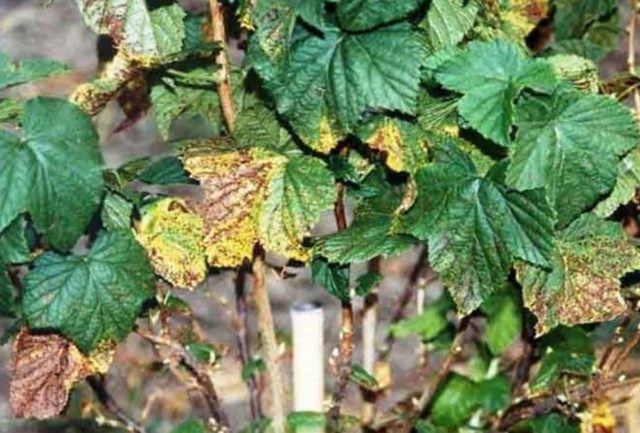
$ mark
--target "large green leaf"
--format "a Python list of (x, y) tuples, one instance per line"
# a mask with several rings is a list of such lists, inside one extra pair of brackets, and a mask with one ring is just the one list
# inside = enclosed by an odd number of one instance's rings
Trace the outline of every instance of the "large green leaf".
[(50, 76), (60, 74), (68, 70), (66, 66), (59, 62), (43, 59), (28, 59), (14, 64), (4, 52), (0, 50), (0, 90), (8, 87), (49, 77)]
[(99, 150), (97, 134), (90, 118), (76, 106), (65, 101), (49, 98), (36, 98), (26, 104), (23, 120), (22, 138), (7, 132), (0, 131), (0, 197), (0, 231), (24, 211), (29, 212), (37, 229), (45, 233), (50, 244), (57, 248), (66, 249), (72, 247), (87, 225), (99, 205), (103, 187), (103, 181), (101, 172), (102, 158)]
[(503, 183), (504, 164), (500, 164), (483, 177), (479, 175), (470, 157), (451, 145), (444, 145), (434, 150), (435, 163), (418, 171), (415, 177), (418, 193), (416, 201), (404, 218), (404, 230), (429, 243), (431, 263), (449, 287), (460, 310), (466, 314), (476, 308), (505, 282), (513, 260), (517, 258), (543, 266), (548, 265), (552, 255), (554, 215), (541, 189), (521, 193), (508, 190)]
[(458, 110), (471, 126), (483, 135), (501, 145), (506, 146), (510, 145), (510, 135), (515, 110), (514, 101), (524, 88), (528, 88), (541, 92), (551, 92), (556, 84), (556, 78), (550, 65), (544, 61), (528, 59), (517, 45), (499, 39), (489, 42), (472, 42), (461, 52), (439, 67), (436, 72), (436, 79), (447, 88), (465, 94), (458, 104)]
[(128, 231), (103, 232), (95, 242), (88, 254), (84, 256), (63, 256), (47, 252), (37, 260), (33, 269), (24, 279), (23, 309), (30, 327), (34, 329), (51, 329), (59, 331), (76, 343), (81, 350), (89, 352), (105, 340), (122, 341), (131, 330), (144, 302), (154, 295), (154, 278), (152, 269), (143, 250)]
[[(422, 51), (415, 34), (408, 25), (400, 24), (367, 33), (344, 34), (335, 29), (327, 29), (322, 37), (312, 33), (301, 30), (284, 59), (272, 65), (254, 64), (275, 100), (278, 111), (291, 123), (295, 131), (310, 147), (327, 153), (334, 147), (340, 137), (335, 131), (338, 127), (345, 131), (351, 130), (360, 120), (364, 112), (370, 109), (387, 109), (411, 114), (415, 111)], [(395, 58), (403, 58), (403, 63), (396, 62)]]
[(186, 14), (182, 8), (176, 4), (159, 7), (149, 11), (146, 0), (75, 0), (87, 24), (97, 33), (111, 36), (118, 45), (129, 54), (144, 62), (148, 62), (180, 52), (186, 35), (184, 21)]
[(436, 50), (453, 47), (460, 43), (469, 30), (473, 27), (474, 22), (479, 9), (477, 3), (470, 1), (464, 4), (463, 0), (433, 0), (430, 4), (426, 19), (420, 25), (426, 32), (431, 48)]
[(615, 182), (619, 159), (637, 145), (639, 138), (637, 126), (629, 110), (611, 98), (567, 89), (558, 91), (550, 96), (528, 98), (518, 106), (516, 122), (519, 128), (511, 157), (511, 162), (507, 174), (507, 184), (519, 190), (545, 187), (551, 204), (557, 210), (559, 227), (565, 226), (586, 209), (594, 204), (598, 198), (610, 191)]
[(522, 285), (525, 305), (538, 317), (537, 332), (543, 333), (560, 324), (572, 325), (610, 320), (625, 311), (625, 303), (620, 292), (621, 284), (619, 280), (625, 273), (640, 268), (640, 255), (632, 241), (627, 239), (619, 223), (604, 221), (592, 214), (584, 214), (559, 234), (551, 270), (542, 269), (529, 265), (518, 266), (518, 278)]
[(381, 25), (399, 20), (407, 16), (422, 4), (425, 0), (396, 0), (392, 1), (384, 0), (342, 0), (338, 3), (337, 12), (338, 20), (341, 28), (350, 31), (360, 31), (372, 29)]
[(562, 40), (582, 37), (590, 26), (615, 10), (616, 4), (616, 0), (554, 0), (555, 9), (554, 20), (555, 34), (558, 40)]

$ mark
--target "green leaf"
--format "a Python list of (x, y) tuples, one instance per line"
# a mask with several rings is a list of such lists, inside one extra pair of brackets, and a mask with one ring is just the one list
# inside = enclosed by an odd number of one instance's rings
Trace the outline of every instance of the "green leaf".
[(496, 292), (488, 301), (483, 304), (482, 308), (487, 316), (487, 321), (484, 338), (491, 352), (495, 355), (499, 355), (513, 343), (521, 333), (522, 321), (522, 316), (519, 304), (513, 287), (508, 287), (508, 290)]
[(215, 72), (211, 66), (205, 68), (194, 68), (185, 72), (187, 76), (187, 82), (165, 77), (152, 85), (150, 98), (154, 111), (154, 115), (161, 135), (165, 140), (170, 137), (171, 128), (175, 120), (181, 117), (193, 117), (200, 116), (210, 124), (214, 132), (219, 131), (221, 126), (219, 101), (215, 84), (192, 84), (188, 82), (189, 76), (198, 75), (203, 73), (212, 78)]
[(355, 291), (358, 296), (366, 296), (383, 280), (383, 276), (376, 272), (368, 272), (363, 274), (357, 278)]
[(420, 25), (426, 32), (431, 47), (434, 51), (441, 49), (454, 47), (461, 42), (466, 34), (473, 26), (479, 8), (475, 2), (470, 1), (463, 5), (463, 0), (433, 0), (430, 6), (425, 20)]
[(317, 29), (322, 30), (324, 26), (325, 0), (287, 0), (290, 6), (300, 17), (304, 21)]
[(333, 208), (336, 197), (335, 181), (332, 175), (322, 160), (311, 156), (299, 155), (292, 157), (278, 170), (271, 176), (266, 198), (262, 208), (259, 223), (259, 233), (264, 246), (269, 250), (287, 253), (293, 245), (299, 244), (308, 233), (309, 227), (313, 227), (318, 221), (322, 212)]
[(74, 342), (87, 354), (104, 341), (122, 341), (131, 330), (144, 302), (154, 296), (154, 275), (143, 250), (128, 232), (104, 232), (98, 237), (87, 256), (63, 256), (47, 252), (37, 260), (33, 269), (24, 279), (23, 309), (31, 329), (56, 329)]
[(187, 345), (186, 348), (191, 355), (199, 362), (205, 364), (213, 365), (217, 361), (218, 357), (215, 347), (209, 344), (195, 342)]
[(28, 210), (37, 229), (45, 233), (51, 245), (61, 249), (68, 249), (74, 245), (78, 237), (82, 234), (99, 205), (102, 193), (103, 181), (101, 170), (102, 162), (97, 134), (90, 118), (76, 106), (65, 101), (49, 98), (37, 98), (27, 102), (23, 119), (23, 133), (22, 139), (8, 132), (0, 132), (0, 195), (3, 199), (0, 203), (0, 230), (4, 229), (19, 214)]
[(9, 264), (30, 262), (31, 258), (30, 251), (25, 231), (25, 221), (24, 217), (18, 217), (3, 231), (0, 232), (0, 261)]
[(247, 382), (251, 377), (257, 376), (266, 370), (266, 366), (264, 362), (261, 358), (252, 358), (243, 366), (241, 374), (243, 381)]
[(447, 314), (453, 306), (452, 302), (448, 295), (444, 294), (439, 300), (425, 307), (423, 312), (410, 318), (402, 320), (394, 324), (389, 327), (389, 332), (396, 337), (401, 338), (411, 335), (416, 334), (424, 341), (428, 341), (437, 337), (440, 333), (446, 329), (449, 323), (447, 318)]
[(625, 303), (620, 292), (621, 284), (619, 280), (625, 273), (640, 268), (640, 254), (632, 241), (628, 239), (621, 226), (617, 223), (602, 220), (592, 214), (584, 214), (558, 235), (551, 271), (527, 265), (518, 265), (518, 280), (522, 283), (524, 303), (538, 317), (537, 332), (541, 334), (560, 324), (572, 325), (610, 320), (625, 311)]
[(13, 86), (49, 77), (53, 75), (61, 74), (69, 70), (64, 64), (54, 61), (43, 59), (27, 59), (14, 64), (4, 52), (0, 50), (0, 90)]
[(375, 377), (370, 374), (361, 366), (357, 364), (352, 364), (350, 379), (352, 382), (366, 389), (371, 390), (375, 390), (379, 388), (379, 384)]
[(338, 20), (342, 29), (350, 31), (358, 31), (369, 30), (384, 24), (400, 20), (406, 17), (423, 3), (423, 0), (396, 0), (391, 2), (384, 0), (342, 0), (338, 3), (337, 12)]
[(137, 179), (148, 184), (162, 185), (179, 184), (187, 184), (193, 182), (188, 175), (180, 159), (174, 156), (165, 156), (151, 163), (141, 170), (136, 176)]
[(208, 430), (204, 423), (201, 419), (195, 418), (189, 418), (171, 430), (171, 433), (207, 433)]
[(630, 202), (636, 195), (636, 190), (640, 183), (640, 150), (635, 149), (624, 158), (618, 165), (618, 173), (615, 185), (609, 196), (598, 204), (594, 210), (594, 213), (602, 217), (607, 217), (613, 214), (619, 206)]
[(498, 39), (490, 42), (470, 42), (467, 48), (439, 67), (436, 72), (436, 78), (444, 87), (465, 94), (458, 104), (458, 111), (470, 125), (484, 136), (503, 146), (509, 146), (511, 128), (514, 118), (514, 101), (525, 88), (547, 93), (552, 91), (556, 84), (556, 78), (550, 65), (543, 60), (528, 59), (517, 46), (507, 41)]
[(311, 273), (313, 283), (322, 285), (329, 293), (344, 302), (350, 302), (351, 298), (349, 287), (349, 270), (348, 266), (344, 266), (333, 263), (329, 263), (327, 260), (320, 257), (314, 257), (311, 263)]
[(477, 383), (454, 372), (439, 390), (435, 397), (431, 411), (431, 420), (435, 425), (451, 429), (462, 426), (478, 408), (484, 408), (491, 412), (501, 409), (509, 401), (509, 382), (502, 376)]
[(131, 217), (134, 207), (132, 203), (118, 193), (108, 192), (105, 196), (101, 213), (101, 219), (105, 228), (111, 231), (129, 229), (131, 225)]
[[(351, 130), (360, 120), (364, 112), (370, 109), (386, 109), (411, 114), (415, 111), (422, 51), (417, 38), (408, 25), (398, 24), (368, 33), (356, 34), (344, 34), (335, 29), (327, 29), (323, 37), (301, 30), (286, 56), (274, 64), (267, 65), (254, 62), (253, 66), (265, 81), (266, 88), (273, 95), (278, 112), (291, 123), (296, 133), (313, 149), (327, 153), (335, 146), (340, 136), (336, 129)], [(401, 66), (394, 58), (404, 58)]]
[(306, 428), (321, 428), (325, 426), (326, 422), (326, 416), (323, 412), (302, 411), (292, 412), (287, 415), (287, 426), (294, 431), (304, 430)]
[(517, 258), (543, 266), (548, 265), (552, 255), (554, 215), (541, 190), (534, 190), (521, 193), (508, 190), (503, 183), (504, 164), (498, 165), (482, 178), (468, 156), (449, 144), (434, 149), (435, 163), (419, 171), (415, 177), (418, 192), (418, 196), (413, 206), (405, 216), (403, 223), (407, 231), (420, 239), (428, 240), (431, 264), (440, 274), (441, 279), (447, 284), (461, 312), (468, 313), (475, 309), (495, 291), (505, 284), (513, 260)]
[(125, 2), (118, 0), (75, 0), (86, 23), (97, 33), (111, 36), (120, 48), (139, 61), (150, 64), (181, 51), (185, 37), (184, 19), (187, 15), (182, 8), (176, 4), (159, 7), (150, 11), (145, 0), (132, 0)]
[(640, 138), (635, 122), (627, 108), (609, 97), (591, 94), (584, 94), (570, 90), (560, 90), (550, 96), (528, 98), (518, 106), (517, 121), (518, 131), (507, 173), (507, 184), (519, 190), (545, 187), (551, 204), (558, 214), (558, 227), (565, 226), (602, 196), (611, 190), (615, 182), (616, 172), (619, 159), (636, 146)]
[(525, 421), (525, 425), (530, 428), (532, 433), (579, 433), (580, 427), (559, 413), (552, 412), (548, 414)]
[(555, 11), (554, 18), (556, 38), (562, 40), (582, 37), (593, 23), (608, 15), (614, 11), (616, 7), (616, 0), (554, 0)]

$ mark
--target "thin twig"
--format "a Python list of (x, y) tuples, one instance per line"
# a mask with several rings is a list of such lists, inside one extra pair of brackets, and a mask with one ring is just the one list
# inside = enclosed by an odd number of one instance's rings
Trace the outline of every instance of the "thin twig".
[[(636, 60), (636, 46), (635, 48), (636, 38), (638, 4), (638, 0), (630, 0), (629, 3), (630, 8), (629, 27), (628, 54), (627, 60), (629, 73), (633, 75), (635, 74)], [(633, 97), (635, 109), (636, 119), (640, 119), (640, 93), (636, 87), (633, 91)]]
[(215, 59), (220, 68), (221, 79), (218, 85), (218, 92), (223, 115), (229, 131), (233, 133), (235, 127), (236, 113), (230, 77), (230, 66), (227, 52), (226, 35), (224, 20), (224, 11), (222, 5), (216, 0), (209, 0), (212, 26), (213, 40), (220, 45), (220, 50)]
[[(236, 307), (235, 329), (236, 339), (240, 355), (241, 362), (243, 367), (247, 365), (251, 361), (251, 356), (247, 330), (248, 328), (248, 311), (245, 287), (246, 271), (242, 266), (238, 271), (235, 283)], [(263, 417), (260, 399), (261, 395), (259, 386), (255, 376), (251, 374), (247, 380), (249, 392), (249, 400), (252, 418), (253, 420), (257, 420)]]
[(147, 331), (137, 329), (137, 334), (152, 343), (154, 347), (161, 346), (166, 346), (169, 350), (172, 361), (182, 366), (196, 382), (201, 393), (213, 418), (219, 425), (228, 430), (230, 425), (226, 413), (223, 409), (214, 384), (207, 371), (200, 366), (192, 357), (183, 345), (169, 338), (166, 331), (164, 337), (157, 336)]
[[(396, 308), (392, 314), (390, 321), (391, 325), (400, 321), (404, 316), (404, 312), (413, 297), (415, 289), (426, 266), (427, 262), (428, 250), (426, 246), (424, 246), (421, 251), (417, 260), (411, 272), (408, 280), (396, 304)], [(384, 348), (380, 355), (380, 360), (384, 362), (388, 361), (392, 351), (396, 339), (392, 333), (388, 333), (385, 338), (384, 344)]]
[(254, 255), (252, 271), (253, 279), (253, 294), (258, 320), (258, 328), (261, 340), (262, 353), (266, 366), (266, 370), (269, 383), (269, 391), (271, 399), (271, 407), (272, 427), (275, 433), (284, 433), (286, 429), (285, 422), (285, 396), (283, 376), (278, 361), (278, 346), (276, 338), (273, 318), (266, 284), (264, 252), (260, 245), (256, 245)]
[[(328, 417), (330, 431), (340, 431), (340, 421), (341, 405), (345, 395), (352, 369), (352, 362), (354, 345), (353, 338), (354, 321), (353, 310), (351, 302), (342, 300), (341, 305), (341, 319), (340, 342), (338, 356), (336, 364), (337, 379), (333, 389), (331, 405), (327, 415)], [(334, 208), (334, 213), (338, 230), (341, 231), (347, 229), (347, 223), (344, 205), (344, 197), (345, 191), (344, 184), (338, 182), (337, 187), (337, 199)]]
[(106, 411), (108, 412), (127, 430), (134, 433), (146, 433), (145, 428), (125, 413), (123, 409), (119, 406), (115, 400), (106, 389), (103, 377), (92, 376), (86, 379), (88, 383), (94, 392), (96, 396)]
[(465, 334), (470, 322), (470, 317), (463, 317), (458, 324), (453, 342), (447, 355), (442, 365), (439, 369), (435, 379), (424, 389), (416, 405), (416, 409), (414, 415), (410, 417), (402, 430), (403, 433), (409, 433), (412, 429), (417, 419), (426, 415), (430, 405), (438, 390), (448, 376), (453, 366), (462, 352)]

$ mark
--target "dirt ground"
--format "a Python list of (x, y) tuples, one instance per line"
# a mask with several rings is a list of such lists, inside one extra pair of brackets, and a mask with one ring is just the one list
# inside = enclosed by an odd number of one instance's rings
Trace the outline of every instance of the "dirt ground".
[[(70, 74), (34, 85), (24, 85), (10, 91), (26, 98), (37, 95), (66, 96), (79, 84), (94, 76), (97, 68), (96, 37), (83, 23), (72, 0), (57, 0), (43, 9), (41, 0), (0, 0), (0, 48), (12, 58), (47, 57), (67, 63), (74, 70)], [(158, 433), (166, 432), (171, 424), (187, 416), (192, 408), (187, 394), (170, 380), (168, 374), (150, 375), (141, 365), (152, 361), (152, 354), (147, 344), (131, 336), (119, 349), (108, 377), (108, 388), (128, 413), (139, 418), (141, 409), (151, 398), (155, 401), (148, 419), (159, 419), (149, 430)], [(214, 379), (235, 429), (249, 421), (246, 388), (241, 378), (233, 332), (233, 273), (223, 273), (212, 277), (194, 293), (177, 293), (194, 307), (196, 317), (211, 342), (229, 347), (230, 351), (214, 374)], [(112, 132), (122, 119), (120, 111), (113, 103), (96, 119), (107, 166), (114, 167), (135, 157), (158, 155), (169, 151), (172, 145), (162, 140), (150, 115), (124, 131), (116, 134)], [(277, 328), (286, 335), (290, 333), (289, 307), (297, 300), (320, 300), (325, 307), (325, 354), (329, 354), (337, 340), (339, 303), (310, 281), (308, 271), (294, 270), (298, 276), (285, 280), (270, 272), (268, 282)], [(73, 433), (98, 431), (91, 425), (78, 424), (65, 426), (55, 422), (39, 427), (11, 419), (8, 406), (8, 346), (0, 347), (0, 433)], [(383, 263), (384, 280), (381, 285), (379, 330), (378, 337), (383, 338), (392, 308), (417, 257), (417, 251), (411, 251), (403, 256)], [(399, 341), (393, 353), (393, 381), (406, 392), (420, 387), (420, 382), (409, 371), (419, 362), (418, 343), (413, 337)], [(624, 53), (620, 51), (611, 55), (603, 67), (605, 71), (614, 70), (624, 64)], [(356, 387), (351, 387), (346, 411), (354, 414), (360, 399)], [(328, 216), (319, 230), (333, 230), (333, 223)], [(188, 2), (191, 8), (205, 8), (206, 0)], [(79, 387), (75, 401), (91, 392), (86, 388)], [(630, 409), (629, 417), (640, 411), (640, 401)], [(284, 356), (282, 364), (290, 375), (290, 360)], [(252, 350), (256, 351), (256, 332), (251, 330)], [(201, 401), (196, 400), (196, 412), (203, 409)], [(354, 277), (365, 270), (356, 266)], [(0, 321), (0, 334), (7, 324)], [(327, 374), (327, 390), (332, 382)], [(360, 353), (355, 354), (356, 361), (360, 359)], [(387, 404), (398, 396), (392, 395)], [(358, 312), (362, 305), (356, 305)]]

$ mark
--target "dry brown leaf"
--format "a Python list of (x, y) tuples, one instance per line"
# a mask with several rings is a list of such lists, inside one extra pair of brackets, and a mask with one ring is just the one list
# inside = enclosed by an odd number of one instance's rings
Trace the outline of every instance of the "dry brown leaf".
[(68, 402), (70, 389), (77, 383), (92, 374), (94, 368), (90, 359), (84, 356), (75, 345), (65, 338), (57, 334), (39, 335), (34, 335), (24, 328), (13, 343), (10, 366), (10, 403), (12, 412), (15, 417), (44, 419), (60, 414)]

